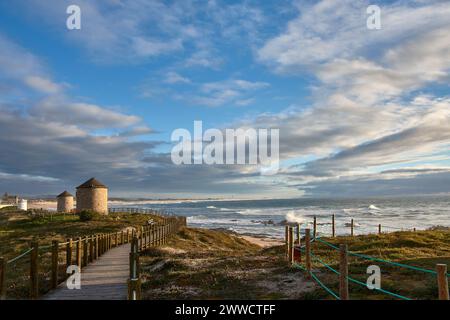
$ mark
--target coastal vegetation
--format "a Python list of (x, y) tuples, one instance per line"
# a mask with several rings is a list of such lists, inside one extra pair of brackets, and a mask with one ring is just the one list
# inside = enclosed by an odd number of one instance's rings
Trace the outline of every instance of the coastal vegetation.
[[(306, 278), (305, 272), (288, 266), (285, 249), (283, 245), (267, 248), (261, 248), (243, 240), (234, 234), (219, 231), (189, 228), (184, 230), (170, 240), (166, 246), (150, 249), (141, 259), (142, 263), (144, 299), (334, 299), (312, 280)], [(335, 245), (346, 243), (351, 251), (390, 261), (398, 262), (434, 271), (436, 263), (450, 263), (450, 230), (446, 228), (434, 228), (429, 230), (410, 232), (400, 232), (352, 237), (337, 237), (333, 239), (323, 239)], [(365, 283), (368, 277), (367, 266), (376, 264), (380, 266), (382, 277), (381, 284), (382, 288), (413, 299), (437, 299), (437, 281), (434, 275), (371, 261), (349, 258), (349, 275)], [(314, 255), (334, 268), (338, 270), (339, 252), (320, 242), (315, 242), (312, 246)], [(392, 299), (392, 297), (351, 283), (350, 288), (350, 299)], [(314, 262), (313, 269), (315, 274), (334, 291), (338, 293), (339, 277), (320, 264)]]
[(164, 246), (149, 249), (141, 258), (141, 270), (143, 299), (288, 299), (294, 299), (299, 298), (302, 291), (311, 289), (314, 284), (305, 284), (302, 276), (288, 267), (283, 255), (283, 247), (273, 247), (264, 249), (241, 238), (235, 234), (223, 231), (191, 228), (184, 228)]
[[(167, 243), (159, 247), (153, 247), (141, 254), (142, 299), (333, 299), (331, 295), (306, 276), (305, 272), (287, 265), (285, 245), (281, 245), (264, 248), (244, 239), (237, 234), (221, 230), (183, 228), (175, 236), (171, 237)], [(376, 258), (400, 263), (428, 270), (434, 270), (437, 263), (450, 264), (450, 229), (436, 227), (429, 230), (387, 233), (379, 235), (365, 235), (350, 237), (322, 238), (325, 242), (315, 241), (312, 245), (314, 274), (331, 290), (338, 292), (339, 277), (317, 261), (317, 258), (332, 268), (339, 270), (339, 252), (328, 245), (336, 246), (345, 242), (351, 252)], [(46, 211), (20, 212), (13, 208), (0, 209), (0, 256), (8, 260), (17, 256), (28, 249), (31, 241), (38, 241), (43, 249), (54, 240), (64, 242), (69, 238), (74, 239), (88, 235), (119, 231), (129, 227), (137, 227), (147, 223), (151, 219), (158, 222), (159, 216), (146, 214), (114, 213), (106, 216), (93, 214), (88, 221), (76, 214), (58, 214)], [(414, 299), (437, 299), (436, 278), (434, 274), (407, 269), (381, 262), (362, 259), (354, 256), (349, 256), (349, 275), (365, 284), (367, 277), (367, 267), (375, 264), (380, 267), (382, 276), (381, 285), (383, 289)], [(24, 258), (8, 266), (7, 298), (28, 298), (28, 275), (29, 259)], [(350, 283), (350, 299), (393, 299), (391, 296)], [(40, 254), (40, 275), (43, 284), (49, 277), (50, 254), (45, 249)], [(43, 285), (39, 287), (41, 294), (49, 290), (49, 286)]]

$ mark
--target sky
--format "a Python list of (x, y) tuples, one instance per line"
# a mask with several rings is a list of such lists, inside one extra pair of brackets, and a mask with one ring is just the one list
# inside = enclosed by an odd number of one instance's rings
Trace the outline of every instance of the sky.
[[(28, 195), (58, 194), (64, 190), (74, 192), (75, 187), (93, 176), (109, 186), (111, 196), (161, 198), (269, 198), (398, 196), (450, 194), (450, 2), (429, 0), (368, 1), (360, 0), (195, 1), (105, 0), (1, 0), (0, 5), (0, 191)], [(175, 165), (171, 159), (171, 133), (180, 127), (192, 131), (195, 120), (202, 120), (204, 128), (261, 128), (279, 129), (280, 170), (274, 175), (262, 175), (259, 165)], [(66, 25), (68, 5), (78, 5), (81, 10), (81, 30), (69, 30)], [(368, 29), (368, 5), (380, 7), (381, 29)]]

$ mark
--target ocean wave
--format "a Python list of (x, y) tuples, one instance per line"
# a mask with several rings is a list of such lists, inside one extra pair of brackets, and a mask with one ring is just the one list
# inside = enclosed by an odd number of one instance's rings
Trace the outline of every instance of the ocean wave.
[(304, 222), (304, 221), (303, 217), (299, 214), (293, 211), (289, 211), (286, 215), (286, 221), (289, 222), (294, 223), (298, 223), (300, 224)]
[(374, 210), (379, 211), (382, 210), (374, 205), (369, 205), (368, 209), (370, 210)]
[(246, 216), (284, 216), (290, 211), (294, 209), (292, 208), (274, 208), (268, 207), (270, 208), (260, 208), (244, 209), (240, 209), (236, 210), (237, 213)]
[(208, 209), (217, 209), (217, 207), (213, 206), (207, 206)]

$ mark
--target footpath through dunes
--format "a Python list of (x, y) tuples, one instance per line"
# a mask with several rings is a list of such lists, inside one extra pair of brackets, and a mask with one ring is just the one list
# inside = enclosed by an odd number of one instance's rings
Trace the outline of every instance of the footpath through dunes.
[(296, 270), (289, 268), (285, 258), (285, 250), (283, 245), (264, 248), (248, 241), (234, 234), (206, 229), (183, 228), (179, 233), (169, 240), (167, 244), (161, 247), (149, 249), (141, 254), (142, 299), (298, 299), (304, 294), (314, 289), (315, 285)]
[(65, 281), (60, 284), (57, 288), (41, 298), (44, 300), (126, 300), (128, 287), (127, 282), (129, 275), (129, 264), (130, 244), (126, 244), (112, 249), (107, 252), (97, 260), (82, 269), (81, 276), (81, 289), (68, 289)]

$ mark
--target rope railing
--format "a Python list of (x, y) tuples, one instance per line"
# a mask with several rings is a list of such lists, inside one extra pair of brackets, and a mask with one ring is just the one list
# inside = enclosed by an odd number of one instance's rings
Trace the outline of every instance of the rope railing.
[[(315, 236), (311, 237), (311, 230), (314, 236), (317, 232), (317, 223), (315, 218), (312, 224), (315, 230), (305, 229), (305, 241), (309, 241), (309, 245), (302, 244), (300, 225), (297, 223), (297, 240), (294, 239), (294, 228), (286, 224), (286, 239), (287, 257), (291, 266), (305, 271), (319, 286), (335, 298), (344, 299), (348, 298), (348, 281), (368, 288), (368, 285), (348, 275), (348, 262), (347, 257), (349, 256), (371, 261), (383, 263), (393, 266), (421, 272), (426, 274), (430, 274), (437, 277), (438, 285), (439, 299), (448, 300), (449, 296), (447, 279), (450, 275), (447, 271), (446, 265), (441, 264), (437, 264), (436, 271), (424, 268), (387, 260), (351, 251), (348, 250), (346, 245), (337, 246), (323, 239), (319, 236)], [(332, 267), (314, 254), (311, 245), (316, 241), (336, 251), (340, 251), (340, 265), (346, 265), (344, 274)], [(324, 267), (340, 277), (340, 284), (343, 288), (340, 288), (344, 293), (342, 298), (325, 285), (313, 272), (311, 265), (311, 260)], [(413, 300), (403, 295), (385, 289), (374, 287), (369, 288), (398, 299), (405, 300)], [(302, 254), (306, 255), (306, 267), (304, 268), (297, 262), (302, 260)], [(335, 225), (333, 216), (332, 229), (333, 238), (335, 235)], [(355, 225), (353, 219), (351, 225)], [(381, 234), (381, 226), (379, 230)]]
[(24, 257), (28, 254), (34, 250), (34, 248), (31, 248), (27, 250), (21, 254), (7, 261), (6, 260), (6, 264), (10, 264), (15, 262)]
[[(403, 300), (412, 300), (412, 299), (392, 292), (381, 288), (378, 288), (374, 287), (373, 289), (389, 295)], [(316, 256), (311, 252), (311, 256), (312, 256), (314, 260), (318, 262), (329, 270), (338, 275), (342, 274), (341, 273), (335, 269), (333, 268), (328, 264), (324, 262), (319, 258)], [(348, 276), (346, 276), (347, 279), (352, 282), (367, 288), (367, 284)]]
[[(434, 270), (427, 269), (415, 266), (400, 263), (383, 259), (366, 255), (357, 253), (352, 251), (348, 251), (349, 255), (368, 260), (375, 261), (391, 265), (408, 269), (425, 273), (434, 274), (432, 275), (437, 275), (437, 272)], [(339, 250), (339, 248), (328, 242), (320, 238), (317, 238), (317, 242), (318, 241), (336, 250)], [(447, 276), (450, 276), (450, 273), (447, 273)]]
[(139, 258), (141, 253), (152, 247), (158, 246), (166, 244), (170, 237), (178, 232), (180, 228), (186, 226), (186, 217), (174, 217), (167, 218), (165, 224), (155, 224), (142, 226), (133, 236), (131, 244), (130, 261), (130, 274), (128, 282), (128, 300), (141, 300), (140, 262)]

